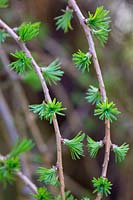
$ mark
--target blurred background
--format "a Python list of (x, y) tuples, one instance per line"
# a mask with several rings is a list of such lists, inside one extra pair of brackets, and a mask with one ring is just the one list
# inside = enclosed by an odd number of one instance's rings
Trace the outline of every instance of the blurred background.
[[(61, 81), (56, 85), (49, 86), (51, 96), (63, 102), (63, 106), (67, 108), (66, 117), (58, 117), (59, 122), (62, 135), (65, 138), (72, 138), (81, 130), (96, 140), (101, 140), (104, 136), (104, 123), (97, 118), (93, 116), (94, 107), (86, 102), (85, 97), (89, 85), (98, 85), (94, 69), (92, 64), (90, 68), (90, 73), (83, 74), (77, 71), (71, 60), (71, 54), (80, 49), (87, 52), (88, 46), (82, 30), (75, 16), (72, 22), (73, 30), (65, 34), (61, 31), (56, 31), (55, 22), (54, 18), (62, 14), (60, 9), (65, 9), (66, 5), (65, 1), (61, 0), (10, 0), (9, 8), (0, 10), (0, 17), (12, 27), (17, 27), (24, 21), (41, 21), (41, 29), (39, 38), (28, 42), (28, 46), (37, 62), (43, 66), (47, 65), (56, 58), (59, 58), (62, 64), (62, 68), (65, 73)], [(133, 94), (132, 90), (133, 86), (133, 0), (114, 0), (110, 1), (102, 0), (78, 0), (79, 5), (86, 17), (89, 11), (94, 12), (96, 7), (102, 5), (109, 9), (112, 20), (112, 27), (107, 44), (102, 49), (99, 43), (95, 40), (96, 48), (102, 71), (109, 99), (115, 102), (117, 107), (123, 113), (118, 117), (118, 121), (113, 123), (111, 127), (111, 135), (113, 143), (119, 145), (125, 142), (130, 143), (130, 150), (124, 162), (119, 165), (115, 165), (114, 156), (112, 152), (108, 172), (109, 180), (113, 183), (112, 194), (106, 199), (115, 200), (133, 200), (133, 194), (132, 188), (133, 182), (133, 103)], [(4, 44), (0, 46), (0, 153), (6, 155), (10, 150), (17, 137), (23, 138), (24, 137), (32, 138), (36, 146), (31, 152), (22, 157), (22, 166), (24, 173), (34, 181), (38, 186), (39, 184), (35, 171), (38, 166), (53, 166), (56, 162), (56, 148), (54, 131), (47, 121), (42, 121), (36, 116), (29, 112), (28, 107), (29, 104), (41, 103), (43, 100), (43, 94), (40, 83), (37, 78), (27, 74), (25, 77), (19, 77), (9, 70), (7, 66), (12, 60), (10, 53), (18, 49), (16, 43), (9, 37)], [(73, 161), (67, 148), (63, 147), (63, 160), (66, 188), (79, 199), (84, 195), (87, 195), (94, 199), (92, 194), (93, 188), (91, 182), (91, 178), (100, 176), (104, 153), (104, 149), (100, 150), (96, 159), (91, 160), (85, 147), (85, 156), (79, 160)], [(28, 188), (24, 186), (20, 180), (17, 180), (15, 185), (8, 186), (5, 190), (0, 184), (0, 200), (24, 200), (33, 199), (27, 194), (30, 192)], [(52, 188), (53, 192), (57, 192)]]

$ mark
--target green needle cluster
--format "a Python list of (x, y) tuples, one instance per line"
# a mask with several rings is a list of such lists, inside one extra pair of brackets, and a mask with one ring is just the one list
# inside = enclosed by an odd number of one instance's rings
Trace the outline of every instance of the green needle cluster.
[(50, 125), (51, 124), (54, 116), (56, 114), (63, 116), (66, 114), (62, 113), (63, 110), (66, 110), (66, 108), (62, 108), (62, 103), (55, 100), (57, 99), (55, 98), (54, 97), (53, 101), (46, 103), (38, 104), (34, 105), (30, 105), (29, 108), (32, 112), (38, 114), (40, 119), (45, 119), (50, 121)]
[(27, 57), (25, 53), (22, 51), (15, 51), (17, 52), (10, 54), (17, 60), (11, 63), (10, 63), (9, 67), (10, 66), (12, 70), (14, 70), (19, 74), (20, 74), (24, 73), (27, 69), (31, 69), (32, 68), (31, 59), (32, 58)]
[(102, 100), (102, 99), (99, 89), (91, 85), (90, 86), (88, 90), (85, 99), (86, 97), (87, 102), (92, 103), (92, 105), (100, 103)]
[(112, 183), (108, 181), (108, 179), (107, 178), (99, 177), (98, 179), (94, 178), (93, 177), (93, 181), (92, 179), (93, 187), (96, 189), (92, 192), (95, 193), (100, 193), (102, 197), (105, 193), (105, 196), (107, 196), (111, 194), (111, 190), (110, 192), (112, 185)]
[(100, 148), (103, 147), (103, 142), (101, 141), (97, 141), (97, 142), (92, 139), (92, 138), (88, 136), (87, 139), (87, 145), (89, 153), (92, 158), (95, 158)]
[(117, 120), (117, 119), (116, 115), (120, 114), (120, 113), (117, 108), (116, 108), (114, 103), (112, 102), (108, 103), (108, 99), (105, 100), (107, 101), (99, 103), (96, 105), (97, 107), (94, 112), (94, 115), (97, 115), (95, 116), (99, 115), (99, 119), (103, 120), (106, 119), (110, 121), (111, 123), (113, 120)]
[(56, 22), (56, 25), (57, 29), (56, 27), (57, 30), (62, 29), (65, 33), (68, 32), (69, 29), (71, 29), (72, 31), (71, 20), (73, 16), (73, 11), (72, 10), (67, 8), (66, 10), (62, 10), (63, 14), (55, 18)]
[(101, 6), (97, 8), (94, 14), (91, 14), (89, 11), (89, 17), (87, 19), (87, 23), (92, 30), (92, 32), (97, 38), (100, 42), (103, 47), (106, 42), (108, 38), (108, 34), (110, 30), (110, 23), (111, 21), (109, 15), (109, 11), (103, 8), (105, 7)]
[(78, 70), (81, 70), (83, 72), (88, 71), (89, 73), (89, 69), (91, 62), (91, 57), (89, 53), (85, 53), (80, 50), (78, 52), (73, 54), (72, 59), (74, 63)]
[(57, 171), (56, 167), (49, 168), (39, 167), (37, 171), (37, 172), (39, 175), (39, 181), (41, 182), (45, 182), (43, 183), (49, 184), (54, 186), (58, 186), (59, 182), (58, 183), (58, 178), (56, 174), (56, 169)]
[(33, 197), (37, 200), (52, 200), (52, 196), (51, 195), (47, 190), (45, 187), (41, 187), (37, 189), (37, 194), (32, 194)]
[(33, 146), (33, 144), (31, 140), (24, 139), (20, 142), (18, 139), (17, 141), (13, 147), (10, 153), (5, 157), (3, 158), (5, 159), (0, 160), (0, 181), (5, 185), (9, 183), (11, 184), (15, 180), (15, 176), (16, 172), (20, 169), (20, 160), (19, 156), (23, 153), (24, 153), (30, 150)]
[(70, 149), (72, 159), (77, 160), (75, 159), (80, 159), (81, 155), (82, 157), (84, 152), (83, 149), (83, 142), (85, 135), (84, 133), (79, 132), (74, 138), (70, 140), (68, 139), (63, 139), (64, 144)]
[(9, 157), (2, 161), (0, 161), (0, 182), (2, 182), (5, 187), (8, 184), (12, 184), (14, 182), (15, 178), (15, 174), (20, 168), (20, 159), (17, 157)]
[(30, 23), (23, 23), (18, 27), (17, 31), (21, 41), (25, 42), (31, 40), (39, 35), (40, 26), (40, 22), (36, 22), (34, 23), (28, 22)]
[(115, 154), (115, 161), (119, 163), (123, 161), (124, 160), (129, 149), (129, 144), (123, 143), (125, 144), (123, 144), (120, 146), (114, 145), (113, 143), (113, 151)]
[(58, 82), (56, 81), (60, 81), (62, 76), (63, 76), (64, 72), (61, 70), (60, 63), (58, 59), (55, 60), (46, 67), (43, 67), (42, 70), (43, 75), (45, 80), (51, 85), (52, 83), (55, 84)]

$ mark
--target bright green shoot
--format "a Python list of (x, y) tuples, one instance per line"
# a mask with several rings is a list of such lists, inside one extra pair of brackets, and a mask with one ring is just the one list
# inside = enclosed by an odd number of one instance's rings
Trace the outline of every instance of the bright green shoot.
[(123, 143), (125, 144), (120, 145), (122, 146), (118, 146), (114, 144), (113, 145), (113, 151), (115, 154), (115, 161), (118, 163), (122, 162), (124, 160), (129, 149), (129, 144)]
[(83, 132), (82, 135), (80, 131), (74, 138), (70, 140), (68, 139), (63, 139), (64, 144), (67, 145), (70, 150), (72, 159), (77, 160), (75, 159), (80, 159), (81, 155), (82, 157), (84, 153), (83, 148), (83, 142), (85, 135)]
[(92, 32), (97, 38), (100, 42), (103, 47), (106, 42), (108, 38), (108, 34), (110, 30), (110, 23), (111, 21), (109, 15), (109, 11), (103, 8), (105, 7), (102, 6), (97, 8), (95, 14), (91, 14), (89, 11), (89, 16), (87, 20), (87, 24), (89, 25), (92, 30)]
[(117, 119), (116, 115), (120, 114), (120, 113), (117, 108), (116, 108), (114, 103), (112, 102), (108, 103), (108, 99), (105, 100), (107, 101), (100, 103), (99, 104), (98, 102), (97, 107), (94, 112), (94, 116), (95, 114), (96, 116), (99, 115), (99, 119), (103, 120), (106, 119), (110, 121), (111, 123), (113, 120), (117, 120)]
[(88, 71), (89, 73), (89, 69), (91, 62), (91, 57), (89, 53), (85, 53), (80, 50), (78, 52), (73, 54), (72, 59), (74, 63), (78, 70), (81, 70), (83, 72)]
[(93, 185), (93, 187), (96, 189), (92, 192), (95, 193), (100, 193), (102, 197), (105, 193), (105, 196), (107, 196), (111, 194), (111, 190), (110, 192), (112, 185), (112, 183), (107, 180), (109, 179), (101, 177), (97, 179), (95, 178), (94, 177), (92, 181)]
[(41, 182), (45, 182), (43, 183), (49, 184), (54, 186), (58, 186), (59, 182), (58, 183), (58, 178), (56, 174), (57, 169), (56, 168), (56, 167), (49, 168), (39, 167), (37, 171), (37, 172), (39, 175), (39, 181)]
[(63, 76), (64, 72), (61, 70), (60, 63), (58, 59), (55, 60), (46, 67), (43, 67), (42, 70), (43, 75), (46, 81), (51, 85), (52, 83), (55, 84), (58, 82), (56, 81), (60, 81), (62, 76)]
[(103, 147), (103, 142), (101, 141), (97, 141), (97, 142), (92, 139), (92, 138), (88, 136), (87, 139), (87, 145), (90, 156), (90, 157), (95, 158), (100, 148)]
[(56, 27), (57, 30), (61, 29), (65, 32), (64, 33), (68, 32), (69, 29), (71, 29), (72, 31), (71, 20), (73, 16), (73, 13), (72, 15), (73, 11), (72, 10), (67, 8), (66, 10), (62, 10), (62, 12), (65, 14), (62, 14), (62, 15), (55, 18), (56, 21), (56, 25), (57, 29)]
[(33, 197), (37, 200), (51, 200), (52, 198), (52, 196), (45, 187), (41, 187), (37, 189), (37, 194), (32, 194)]
[(61, 112), (67, 109), (62, 107), (62, 103), (55, 100), (57, 99), (55, 98), (54, 97), (53, 101), (46, 103), (38, 104), (34, 105), (30, 105), (29, 108), (32, 112), (38, 114), (40, 119), (45, 119), (50, 121), (50, 125), (51, 124), (54, 116), (56, 114), (63, 116), (65, 115), (65, 114)]
[(11, 54), (16, 60), (17, 58), (17, 60), (11, 63), (10, 63), (9, 67), (10, 66), (12, 70), (15, 70), (18, 74), (22, 74), (23, 73), (27, 70), (32, 68), (31, 59), (32, 58), (27, 57), (25, 53), (22, 51), (16, 51), (16, 52)]
[(86, 96), (86, 100), (90, 103), (92, 103), (92, 105), (100, 103), (102, 100), (102, 99), (99, 89), (91, 85), (88, 90)]
[(40, 26), (40, 22), (36, 22), (34, 23), (28, 22), (30, 23), (24, 23), (19, 27), (18, 27), (17, 31), (19, 35), (21, 41), (25, 42), (30, 40), (38, 36), (39, 34)]

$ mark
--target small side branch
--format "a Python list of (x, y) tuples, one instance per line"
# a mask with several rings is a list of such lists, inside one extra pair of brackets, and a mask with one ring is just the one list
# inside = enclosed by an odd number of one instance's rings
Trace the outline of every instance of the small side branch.
[[(97, 56), (93, 39), (91, 34), (91, 30), (87, 24), (86, 26), (86, 20), (82, 13), (81, 12), (75, 0), (69, 0), (68, 3), (69, 7), (73, 9), (76, 14), (79, 21), (84, 31), (88, 44), (89, 48), (89, 52), (91, 53), (94, 65), (94, 66), (96, 73), (99, 84), (100, 91), (102, 98), (103, 101), (106, 101), (107, 98), (106, 93), (105, 87), (101, 70)], [(105, 152), (104, 159), (102, 167), (102, 171), (101, 175), (102, 177), (106, 177), (107, 176), (107, 172), (109, 160), (110, 154), (111, 145), (110, 132), (110, 122), (109, 120), (105, 120), (105, 138), (104, 136)], [(96, 200), (98, 200), (102, 199), (102, 198), (100, 194), (97, 194)]]
[(35, 184), (26, 176), (20, 171), (19, 171), (15, 174), (22, 180), (24, 180), (22, 181), (26, 184), (24, 185), (30, 186), (28, 187), (32, 189), (31, 190), (35, 193), (37, 193), (37, 188)]
[[(11, 28), (4, 22), (0, 18), (0, 27), (1, 27), (6, 30), (9, 35), (14, 39), (21, 49), (23, 51), (24, 51), (27, 56), (28, 57), (30, 58), (33, 66), (41, 83), (43, 90), (45, 98), (45, 99), (47, 102), (51, 102), (51, 99), (47, 85), (41, 72), (41, 69), (36, 62), (32, 56), (30, 52), (24, 43), (20, 41), (18, 35), (14, 32), (12, 28)], [(54, 116), (53, 121), (54, 128), (56, 137), (57, 149), (57, 163), (59, 171), (59, 177), (61, 185), (61, 194), (62, 200), (65, 200), (65, 190), (64, 177), (63, 173), (62, 156), (61, 138), (61, 136), (60, 131), (58, 123), (56, 116)]]

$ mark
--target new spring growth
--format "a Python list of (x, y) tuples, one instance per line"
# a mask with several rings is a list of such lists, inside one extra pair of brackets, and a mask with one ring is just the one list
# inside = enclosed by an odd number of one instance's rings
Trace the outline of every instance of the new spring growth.
[(111, 191), (110, 191), (112, 187), (112, 183), (109, 181), (107, 180), (109, 179), (102, 177), (97, 178), (99, 179), (93, 178), (93, 181), (92, 179), (93, 187), (96, 189), (92, 192), (95, 193), (100, 193), (102, 197), (103, 195), (107, 196), (111, 194)]
[(80, 50), (77, 51), (79, 52), (77, 52), (72, 55), (72, 59), (77, 69), (82, 71), (83, 72), (88, 71), (89, 73), (89, 69), (91, 62), (91, 54), (89, 53), (85, 53)]
[(92, 105), (96, 104), (96, 105), (102, 101), (102, 99), (99, 89), (91, 85), (90, 86), (86, 94), (85, 100), (86, 98), (87, 102), (91, 103)]
[(43, 75), (45, 80), (51, 85), (53, 82), (53, 84), (57, 84), (57, 81), (60, 81), (64, 73), (61, 69), (59, 60), (57, 59), (53, 61), (46, 67), (43, 67), (41, 68), (42, 72)]
[(112, 102), (109, 103), (108, 100), (107, 98), (105, 102), (98, 103), (96, 106), (96, 108), (94, 112), (94, 115), (97, 115), (95, 116), (99, 115), (99, 119), (103, 120), (106, 119), (110, 121), (111, 123), (113, 120), (117, 120), (117, 119), (116, 115), (120, 114), (120, 113), (117, 108), (116, 108), (114, 103)]
[(48, 192), (47, 188), (43, 187), (41, 187), (37, 189), (37, 194), (30, 194), (37, 200), (51, 200), (52, 199), (52, 195)]
[(15, 53), (11, 53), (11, 55), (17, 60), (15, 61), (10, 63), (9, 67), (11, 67), (11, 69), (15, 71), (19, 74), (21, 74), (25, 72), (26, 70), (31, 69), (32, 69), (31, 58), (28, 58), (24, 52), (22, 51), (16, 51)]
[(17, 140), (11, 151), (7, 156), (3, 158), (1, 155), (0, 160), (0, 182), (2, 182), (6, 187), (6, 184), (10, 183), (10, 184), (14, 182), (16, 173), (20, 170), (20, 160), (19, 156), (23, 153), (24, 153), (30, 150), (34, 145), (31, 140), (24, 139), (21, 141)]
[(89, 17), (86, 19), (86, 23), (88, 24), (92, 31), (92, 33), (100, 42), (103, 47), (105, 43), (106, 43), (108, 38), (108, 34), (110, 30), (110, 25), (111, 19), (110, 21), (109, 11), (103, 8), (105, 7), (101, 6), (97, 8), (94, 14), (88, 13)]
[(88, 151), (90, 155), (90, 157), (95, 158), (99, 150), (99, 149), (103, 147), (103, 141), (94, 141), (91, 137), (87, 136), (87, 145)]
[(54, 186), (58, 186), (58, 183), (59, 185), (57, 174), (56, 176), (57, 167), (53, 166), (52, 168), (48, 168), (40, 167), (38, 168), (37, 172), (39, 175), (39, 181), (41, 182), (45, 182), (43, 183), (49, 184)]
[(30, 111), (32, 111), (34, 113), (38, 114), (38, 115), (41, 120), (44, 119), (49, 120), (50, 122), (51, 125), (54, 115), (57, 114), (63, 116), (66, 114), (62, 113), (63, 110), (65, 110), (67, 109), (62, 107), (62, 103), (55, 100), (57, 99), (55, 97), (52, 102), (45, 103), (32, 105), (29, 106)]
[(73, 30), (71, 29), (73, 29), (71, 25), (71, 21), (73, 17), (73, 10), (69, 9), (69, 7), (67, 7), (66, 10), (62, 10), (63, 14), (55, 18), (56, 22), (56, 28), (57, 30), (61, 29), (65, 32), (64, 33), (68, 32), (69, 29)]
[(39, 34), (40, 26), (40, 22), (37, 22), (33, 23), (29, 22), (27, 23), (23, 23), (17, 28), (17, 32), (21, 41), (25, 42), (34, 39), (32, 38), (36, 38)]
[(124, 143), (120, 146), (114, 144), (112, 145), (112, 149), (115, 154), (115, 161), (119, 163), (123, 161), (124, 160), (129, 149), (129, 144)]
[(85, 133), (79, 132), (74, 138), (69, 140), (70, 139), (62, 139), (62, 142), (69, 148), (71, 155), (72, 159), (77, 160), (75, 159), (80, 159), (80, 157), (84, 155), (83, 146), (83, 142), (85, 135)]

